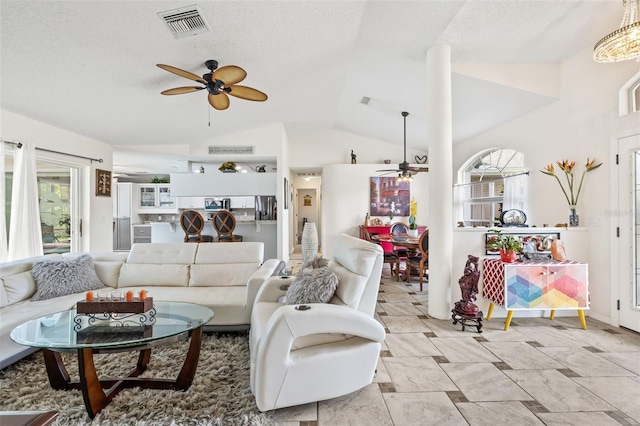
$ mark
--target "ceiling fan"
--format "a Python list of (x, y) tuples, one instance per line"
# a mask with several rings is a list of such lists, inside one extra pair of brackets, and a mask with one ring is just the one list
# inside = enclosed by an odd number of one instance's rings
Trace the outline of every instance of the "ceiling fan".
[(427, 172), (429, 171), (428, 167), (419, 167), (411, 166), (406, 160), (406, 152), (407, 148), (406, 141), (406, 118), (410, 113), (402, 111), (402, 115), (404, 120), (404, 153), (403, 162), (399, 163), (397, 169), (391, 169), (377, 170), (377, 172), (398, 172), (398, 181), (413, 181), (413, 175), (420, 172)]
[(205, 65), (210, 71), (201, 77), (192, 73), (169, 65), (161, 64), (157, 64), (158, 67), (167, 71), (205, 85), (203, 86), (190, 86), (174, 88), (162, 91), (161, 94), (166, 95), (173, 95), (189, 93), (206, 89), (208, 93), (208, 100), (211, 106), (218, 110), (224, 110), (228, 108), (230, 103), (228, 94), (242, 99), (254, 101), (266, 101), (268, 97), (265, 93), (251, 87), (236, 85), (246, 78), (247, 74), (245, 70), (235, 65), (224, 66), (219, 69), (217, 60), (206, 60)]

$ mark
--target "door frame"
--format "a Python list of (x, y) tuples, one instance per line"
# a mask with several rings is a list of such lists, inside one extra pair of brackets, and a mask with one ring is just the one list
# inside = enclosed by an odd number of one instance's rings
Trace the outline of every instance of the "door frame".
[(623, 254), (621, 248), (621, 240), (617, 235), (617, 229), (622, 229), (622, 218), (626, 219), (628, 215), (619, 209), (621, 199), (619, 179), (620, 171), (619, 164), (616, 164), (616, 157), (618, 157), (618, 162), (627, 161), (626, 156), (621, 155), (620, 150), (620, 143), (622, 139), (640, 136), (640, 128), (619, 133), (611, 138), (611, 164), (615, 166), (610, 168), (610, 186), (611, 190), (610, 195), (611, 216), (610, 227), (610, 245), (611, 259), (619, 259), (619, 262), (610, 262), (610, 292), (611, 296), (610, 303), (610, 324), (614, 326), (620, 326), (620, 317), (621, 312), (617, 305), (620, 299), (622, 283), (620, 261)]

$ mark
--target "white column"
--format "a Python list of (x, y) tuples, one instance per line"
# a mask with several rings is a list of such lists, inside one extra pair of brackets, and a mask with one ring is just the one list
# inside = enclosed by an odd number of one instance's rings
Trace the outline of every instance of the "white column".
[(451, 89), (451, 48), (447, 45), (435, 45), (427, 51), (426, 71), (427, 79), (427, 118), (428, 136), (427, 141), (429, 157), (429, 224), (429, 282), (428, 315), (438, 319), (446, 319), (451, 317), (452, 302), (451, 295), (452, 257), (453, 252), (452, 207), (453, 198), (452, 185), (452, 112)]

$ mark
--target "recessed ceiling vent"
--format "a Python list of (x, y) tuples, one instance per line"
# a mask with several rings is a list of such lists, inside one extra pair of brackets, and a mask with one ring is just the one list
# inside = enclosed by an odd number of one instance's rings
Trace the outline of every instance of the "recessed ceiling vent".
[(197, 5), (193, 5), (161, 12), (157, 13), (167, 24), (170, 30), (176, 39), (195, 35), (210, 31), (210, 29), (204, 18), (201, 14)]

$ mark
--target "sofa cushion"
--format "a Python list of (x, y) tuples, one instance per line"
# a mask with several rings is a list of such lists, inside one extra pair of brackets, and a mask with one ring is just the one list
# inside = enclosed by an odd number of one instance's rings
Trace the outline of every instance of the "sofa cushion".
[(309, 264), (304, 265), (289, 287), (287, 291), (285, 299), (287, 304), (326, 303), (330, 301), (334, 294), (338, 285), (338, 276), (326, 265), (329, 261), (319, 258)]
[(263, 263), (264, 255), (264, 243), (260, 242), (244, 242), (241, 244), (197, 244), (198, 247), (194, 264), (238, 264), (249, 263), (258, 265)]
[[(368, 277), (355, 274), (335, 261), (330, 261), (330, 268), (335, 272), (339, 279), (339, 284), (335, 292), (335, 298), (339, 299), (340, 302), (351, 307), (352, 308), (357, 309), (360, 302), (367, 283)], [(338, 304), (340, 303), (336, 300), (332, 300), (331, 303)]]
[(236, 264), (233, 263), (229, 264), (195, 264), (191, 265), (191, 272), (189, 282), (189, 286), (197, 287), (204, 286), (212, 287), (217, 286), (246, 286), (249, 279), (260, 266), (258, 263), (254, 263)]
[(0, 283), (2, 283), (2, 289), (0, 292), (0, 308), (32, 297), (36, 290), (36, 286), (31, 273), (31, 269), (34, 263), (45, 260), (59, 260), (63, 258), (60, 254), (51, 254), (27, 259), (23, 259), (2, 263), (0, 263)]
[(30, 270), (28, 271), (19, 273), (3, 278), (3, 285), (6, 296), (6, 305), (10, 305), (20, 301), (26, 300), (32, 297), (36, 291), (36, 285)]
[(194, 263), (196, 252), (200, 244), (153, 243), (135, 243), (132, 247), (126, 263), (131, 264), (179, 264), (186, 265)]
[[(131, 264), (127, 262), (121, 266), (118, 284), (118, 288), (124, 287), (141, 286), (163, 286), (184, 287), (188, 285), (189, 279), (189, 264)], [(185, 246), (192, 244), (184, 244)]]
[(36, 284), (36, 292), (32, 298), (33, 301), (45, 300), (75, 293), (80, 293), (92, 290), (103, 288), (104, 284), (97, 277), (91, 256), (84, 255), (72, 260), (50, 261), (39, 262), (34, 264), (31, 271)]

